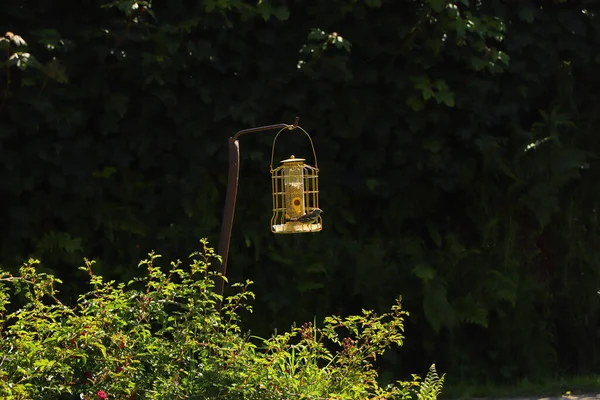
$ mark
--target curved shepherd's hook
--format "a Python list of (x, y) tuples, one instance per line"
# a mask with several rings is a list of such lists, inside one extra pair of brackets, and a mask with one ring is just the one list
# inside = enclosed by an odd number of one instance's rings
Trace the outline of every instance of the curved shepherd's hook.
[[(229, 170), (225, 206), (224, 210), (219, 244), (218, 249), (218, 254), (222, 257), (220, 272), (222, 276), (226, 276), (228, 256), (236, 202), (239, 179), (239, 166), (240, 160), (239, 137), (247, 133), (279, 129), (287, 129), (292, 130), (297, 128), (299, 123), (299, 117), (296, 117), (293, 125), (283, 124), (278, 124), (246, 129), (237, 132), (233, 137), (229, 138)], [(224, 292), (224, 280), (218, 277), (215, 280), (215, 286), (218, 294), (222, 296)], [(222, 301), (217, 301), (217, 311), (221, 311)]]

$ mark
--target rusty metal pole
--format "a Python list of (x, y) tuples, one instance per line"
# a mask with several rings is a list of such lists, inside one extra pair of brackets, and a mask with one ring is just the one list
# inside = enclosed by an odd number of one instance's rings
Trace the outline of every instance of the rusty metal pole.
[[(238, 186), (239, 182), (239, 168), (240, 160), (239, 137), (247, 133), (286, 128), (292, 130), (298, 126), (299, 121), (299, 117), (296, 117), (295, 121), (292, 125), (284, 124), (277, 124), (247, 129), (237, 132), (233, 137), (229, 138), (229, 170), (226, 197), (221, 230), (218, 252), (222, 259), (220, 271), (223, 277), (226, 276), (229, 249), (230, 245)], [(215, 287), (219, 295), (223, 296), (225, 280), (218, 278), (215, 281)], [(221, 301), (217, 301), (217, 310), (221, 312)]]

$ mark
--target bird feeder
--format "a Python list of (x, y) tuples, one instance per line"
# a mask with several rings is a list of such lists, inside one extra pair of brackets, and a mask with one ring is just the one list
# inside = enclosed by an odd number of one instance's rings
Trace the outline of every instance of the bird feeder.
[(310, 135), (301, 128), (296, 127), (306, 134), (310, 142), (315, 162), (314, 167), (305, 163), (306, 159), (296, 158), (293, 154), (287, 159), (281, 161), (281, 165), (273, 170), (273, 160), (276, 140), (283, 129), (276, 135), (273, 144), (270, 168), (272, 180), (273, 215), (271, 221), (271, 231), (276, 234), (287, 234), (317, 232), (322, 231), (322, 220), (320, 213), (318, 198), (319, 191), (318, 182), (318, 169), (315, 149)]

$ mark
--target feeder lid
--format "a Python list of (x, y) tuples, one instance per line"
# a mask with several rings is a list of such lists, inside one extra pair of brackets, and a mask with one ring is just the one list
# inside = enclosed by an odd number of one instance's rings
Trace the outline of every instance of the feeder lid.
[(281, 163), (291, 163), (293, 162), (300, 163), (305, 161), (305, 159), (299, 158), (295, 158), (294, 154), (293, 156), (292, 154), (289, 159), (283, 160), (282, 159)]

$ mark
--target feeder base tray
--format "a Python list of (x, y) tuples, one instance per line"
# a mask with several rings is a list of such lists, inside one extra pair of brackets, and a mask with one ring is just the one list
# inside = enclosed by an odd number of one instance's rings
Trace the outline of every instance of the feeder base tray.
[(277, 234), (284, 234), (303, 233), (318, 232), (322, 230), (322, 224), (318, 223), (306, 224), (294, 222), (276, 225), (273, 225), (273, 232)]

